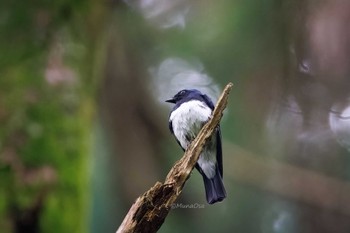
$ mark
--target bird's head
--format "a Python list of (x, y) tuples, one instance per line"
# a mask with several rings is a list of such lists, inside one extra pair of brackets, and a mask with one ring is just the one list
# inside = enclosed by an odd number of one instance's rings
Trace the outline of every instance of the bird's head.
[(169, 99), (164, 102), (174, 103), (174, 104), (185, 101), (198, 98), (198, 97), (202, 95), (202, 93), (197, 90), (193, 89), (185, 89), (180, 91), (175, 95), (175, 96), (170, 99)]

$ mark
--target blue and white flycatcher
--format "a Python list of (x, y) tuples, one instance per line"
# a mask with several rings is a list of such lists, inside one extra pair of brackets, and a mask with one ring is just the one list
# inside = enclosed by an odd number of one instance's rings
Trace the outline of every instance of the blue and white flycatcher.
[[(179, 91), (173, 98), (165, 101), (167, 102), (175, 104), (170, 114), (169, 121), (169, 126), (170, 130), (183, 150), (186, 150), (189, 145), (195, 138), (205, 123), (209, 120), (214, 109), (214, 105), (210, 98), (206, 95), (197, 90), (193, 89), (188, 90), (187, 89)], [(211, 204), (222, 201), (226, 196), (226, 192), (222, 181), (223, 175), (223, 166), (222, 151), (220, 125), (216, 130), (206, 144), (203, 149), (195, 166), (198, 171), (202, 175), (206, 192), (206, 198), (208, 203)]]

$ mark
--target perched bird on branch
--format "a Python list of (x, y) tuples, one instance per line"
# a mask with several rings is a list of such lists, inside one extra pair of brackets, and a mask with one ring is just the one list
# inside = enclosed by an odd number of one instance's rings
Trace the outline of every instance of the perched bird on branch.
[[(187, 90), (180, 90), (173, 98), (165, 101), (175, 105), (170, 113), (169, 122), (169, 127), (171, 132), (175, 137), (180, 146), (185, 150), (195, 138), (205, 123), (209, 120), (214, 109), (214, 104), (208, 96), (195, 89)], [(223, 175), (223, 165), (221, 139), (220, 127), (219, 125), (204, 147), (195, 167), (200, 173), (202, 175), (206, 192), (206, 198), (208, 203), (211, 204), (222, 201), (226, 196), (226, 192), (222, 181)]]

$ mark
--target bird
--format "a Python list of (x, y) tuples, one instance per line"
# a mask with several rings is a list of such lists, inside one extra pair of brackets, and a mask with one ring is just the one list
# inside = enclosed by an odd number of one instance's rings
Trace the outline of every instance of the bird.
[[(205, 94), (196, 89), (185, 89), (180, 91), (170, 99), (166, 100), (165, 102), (175, 104), (172, 109), (169, 116), (169, 126), (170, 132), (174, 135), (176, 140), (183, 150), (185, 151), (190, 144), (196, 137), (203, 126), (211, 117), (214, 105), (211, 99)], [(210, 204), (223, 201), (226, 197), (226, 191), (223, 182), (223, 165), (220, 124), (218, 125), (215, 131), (204, 147), (195, 166), (203, 178), (207, 202)]]

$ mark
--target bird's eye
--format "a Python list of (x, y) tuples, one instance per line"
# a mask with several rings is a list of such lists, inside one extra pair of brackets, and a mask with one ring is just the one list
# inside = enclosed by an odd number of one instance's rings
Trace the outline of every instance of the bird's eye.
[(183, 95), (187, 92), (185, 90), (181, 90), (183, 91), (180, 91), (179, 95)]

